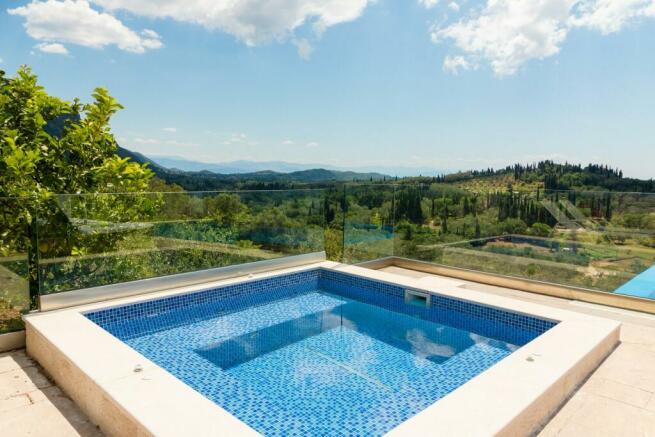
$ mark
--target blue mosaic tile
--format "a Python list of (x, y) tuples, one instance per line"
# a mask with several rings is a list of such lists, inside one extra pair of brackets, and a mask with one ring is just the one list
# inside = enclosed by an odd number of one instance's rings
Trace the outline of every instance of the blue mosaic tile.
[(262, 434), (275, 436), (382, 435), (427, 407), (553, 326), (553, 322), (433, 294), (429, 309), (408, 305), (404, 301), (404, 287), (321, 269), (231, 285), (199, 292), (89, 313), (87, 317)]

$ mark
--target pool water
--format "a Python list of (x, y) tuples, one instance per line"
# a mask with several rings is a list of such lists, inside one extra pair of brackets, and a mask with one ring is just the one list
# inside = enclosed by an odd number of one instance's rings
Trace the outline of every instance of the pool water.
[[(270, 299), (228, 310), (209, 302), (179, 308), (100, 324), (133, 348), (259, 432), (265, 435), (382, 435), (435, 402), (516, 350), (520, 345), (428, 320), (428, 310), (417, 309), (395, 302), (393, 311), (344, 296), (338, 285), (327, 292), (314, 281), (302, 291), (273, 293)], [(528, 337), (518, 335), (516, 343), (523, 343), (539, 334), (534, 332)]]

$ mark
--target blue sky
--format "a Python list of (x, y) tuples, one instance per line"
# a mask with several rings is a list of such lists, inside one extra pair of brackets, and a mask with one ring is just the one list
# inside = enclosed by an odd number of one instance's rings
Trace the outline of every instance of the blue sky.
[(95, 86), (106, 86), (125, 107), (112, 124), (122, 146), (150, 155), (173, 155), (210, 162), (279, 160), (346, 167), (397, 166), (460, 169), (479, 168), (546, 159), (605, 163), (623, 168), (628, 175), (646, 178), (655, 177), (655, 83), (655, 0), (244, 0), (236, 6), (228, 0), (6, 0), (0, 13), (0, 67), (11, 74), (21, 64), (31, 65), (51, 93), (69, 99), (79, 96), (86, 100)]

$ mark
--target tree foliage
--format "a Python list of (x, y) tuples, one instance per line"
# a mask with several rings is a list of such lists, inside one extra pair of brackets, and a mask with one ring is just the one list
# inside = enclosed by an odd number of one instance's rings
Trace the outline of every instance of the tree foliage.
[[(0, 197), (12, 198), (13, 207), (10, 214), (3, 210), (0, 240), (0, 254), (29, 252), (33, 256), (36, 249), (35, 220), (38, 207), (38, 219), (48, 235), (70, 234), (61, 230), (70, 224), (62, 213), (60, 193), (126, 193), (146, 190), (153, 174), (146, 166), (123, 159), (115, 154), (117, 145), (110, 128), (110, 119), (123, 107), (103, 88), (98, 88), (92, 93), (92, 103), (82, 103), (77, 99), (71, 102), (49, 95), (38, 82), (37, 77), (28, 67), (21, 67), (13, 78), (0, 71)], [(42, 244), (40, 248), (59, 255), (71, 255), (76, 245), (63, 241), (56, 244)], [(95, 215), (103, 215), (110, 210), (115, 211), (117, 202), (104, 198), (112, 208), (98, 208)], [(30, 278), (33, 283), (37, 280), (37, 271), (31, 260)], [(125, 209), (133, 213), (140, 205), (130, 204)], [(93, 206), (102, 204), (93, 198)]]
[(111, 118), (122, 106), (103, 88), (97, 88), (93, 93), (91, 103), (83, 104), (77, 99), (70, 102), (48, 95), (29, 68), (21, 67), (14, 78), (6, 78), (4, 72), (0, 72), (0, 145), (2, 152), (0, 163), (0, 195), (7, 197), (46, 197), (55, 193), (124, 192), (144, 190), (154, 174), (144, 166), (121, 159), (115, 153), (117, 145), (109, 125)]

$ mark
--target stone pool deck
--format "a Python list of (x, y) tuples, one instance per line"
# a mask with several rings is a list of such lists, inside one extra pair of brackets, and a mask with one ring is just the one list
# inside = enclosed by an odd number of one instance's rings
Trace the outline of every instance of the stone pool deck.
[[(540, 432), (539, 437), (568, 436), (655, 436), (655, 316), (629, 311), (544, 296), (471, 282), (445, 278), (430, 274), (388, 266), (384, 271), (436, 283), (444, 281), (462, 288), (462, 296), (470, 289), (602, 317), (622, 321), (621, 343)], [(15, 436), (102, 436), (101, 432), (58, 387), (54, 386), (44, 375), (39, 366), (21, 351), (0, 354), (0, 435)]]
[(97, 427), (92, 423), (88, 419), (70, 399), (44, 375), (40, 367), (26, 355), (24, 349), (0, 354), (0, 435), (16, 437), (29, 436), (67, 437), (71, 436), (98, 437), (103, 435)]

